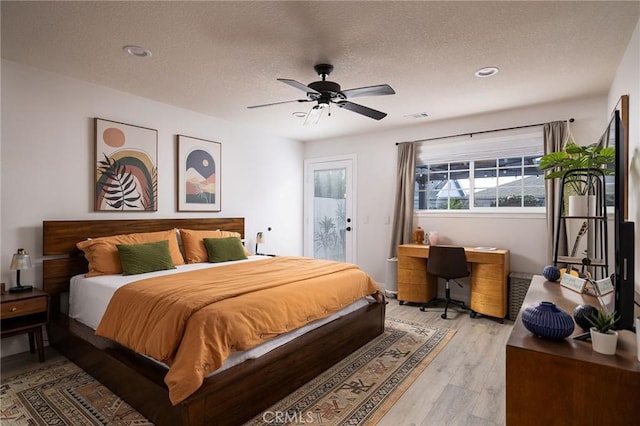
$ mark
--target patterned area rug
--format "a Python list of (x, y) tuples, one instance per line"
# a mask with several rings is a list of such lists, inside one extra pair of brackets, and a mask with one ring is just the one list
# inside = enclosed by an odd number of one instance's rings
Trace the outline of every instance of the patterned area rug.
[(453, 336), (456, 331), (387, 318), (385, 331), (382, 335), (276, 404), (245, 425), (249, 426), (266, 425), (311, 424), (332, 425), (364, 425), (375, 424), (379, 421)]
[(2, 378), (0, 389), (0, 423), (9, 425), (70, 425), (74, 426), (97, 425), (153, 425), (130, 406), (81, 369), (62, 356), (57, 356), (31, 369)]
[[(382, 335), (247, 423), (252, 426), (261, 425), (311, 424), (334, 425), (342, 424), (355, 425), (376, 424), (452, 337), (456, 331), (387, 318), (385, 331)], [(0, 423), (15, 425), (151, 425), (149, 421), (85, 372), (60, 355), (26, 371), (3, 377), (0, 389)]]

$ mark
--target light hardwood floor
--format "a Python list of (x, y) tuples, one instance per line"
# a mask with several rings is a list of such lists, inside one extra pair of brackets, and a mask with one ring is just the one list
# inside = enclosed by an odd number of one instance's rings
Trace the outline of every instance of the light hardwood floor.
[(452, 425), (503, 425), (505, 421), (505, 348), (513, 323), (505, 320), (504, 325), (492, 319), (479, 316), (473, 320), (466, 312), (449, 309), (447, 320), (440, 318), (443, 308), (433, 307), (422, 313), (417, 306), (400, 305), (395, 299), (390, 299), (387, 309), (387, 316), (457, 330), (455, 335), (377, 425), (383, 426)]
[[(472, 320), (466, 312), (449, 309), (448, 320), (441, 319), (442, 308), (434, 307), (422, 313), (416, 305), (401, 305), (394, 299), (389, 299), (387, 315), (395, 318), (442, 327), (456, 329), (455, 335), (378, 424), (382, 426), (501, 425), (505, 424), (505, 345), (512, 328), (512, 322), (507, 321), (503, 324), (488, 318), (479, 317)], [(37, 356), (27, 353), (1, 358), (2, 373), (6, 374), (38, 364)], [(58, 354), (52, 349), (46, 346), (46, 359)]]

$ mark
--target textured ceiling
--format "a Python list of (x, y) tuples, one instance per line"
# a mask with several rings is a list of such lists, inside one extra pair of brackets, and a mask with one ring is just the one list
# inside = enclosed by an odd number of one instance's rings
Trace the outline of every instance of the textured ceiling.
[[(146, 2), (20, 2), (2, 1), (2, 57), (11, 60), (163, 102), (298, 140), (310, 140), (370, 132), (522, 106), (606, 94), (640, 15), (640, 2), (527, 1), (425, 2), (330, 2), (326, 1)], [(304, 98), (304, 92), (279, 82), (275, 78), (293, 79), (306, 84), (318, 79), (312, 66), (323, 61), (336, 66), (329, 79), (340, 83), (343, 89), (387, 83), (397, 91), (393, 96), (356, 98), (354, 102), (389, 113), (381, 122), (336, 107), (315, 126), (302, 126), (304, 119), (293, 117), (292, 112), (309, 110), (312, 103), (293, 103), (249, 110), (246, 106)], [(152, 58), (140, 59), (126, 55), (121, 48), (129, 44), (141, 45), (152, 51)], [(485, 66), (498, 66), (501, 72), (492, 78), (475, 78), (474, 71)], [(430, 117), (415, 121), (405, 116), (426, 112)]]

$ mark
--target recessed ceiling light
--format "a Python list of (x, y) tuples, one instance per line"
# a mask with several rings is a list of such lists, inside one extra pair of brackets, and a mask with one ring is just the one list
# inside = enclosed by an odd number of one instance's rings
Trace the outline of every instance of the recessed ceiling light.
[(485, 67), (476, 71), (475, 74), (476, 77), (483, 78), (493, 76), (499, 72), (499, 69), (496, 67)]
[(135, 57), (142, 58), (147, 58), (152, 56), (152, 52), (147, 49), (143, 47), (134, 45), (127, 45), (123, 47), (123, 50), (130, 55)]
[(303, 118), (307, 116), (307, 114), (306, 112), (302, 112), (298, 111), (299, 112), (294, 112), (291, 114), (295, 117), (299, 118)]

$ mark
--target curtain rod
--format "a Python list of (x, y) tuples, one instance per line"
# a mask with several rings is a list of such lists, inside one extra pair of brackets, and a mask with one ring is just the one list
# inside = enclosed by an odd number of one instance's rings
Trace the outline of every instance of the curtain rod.
[[(416, 143), (429, 141), (433, 140), (450, 138), (463, 136), (467, 135), (471, 137), (474, 135), (487, 133), (501, 131), (512, 130), (516, 129), (532, 127), (541, 126), (548, 123), (540, 123), (536, 124), (525, 125), (498, 129), (480, 131), (446, 136), (423, 139), (405, 142), (396, 142), (396, 145), (399, 145), (401, 143)], [(573, 117), (568, 120), (572, 124), (575, 120)]]

